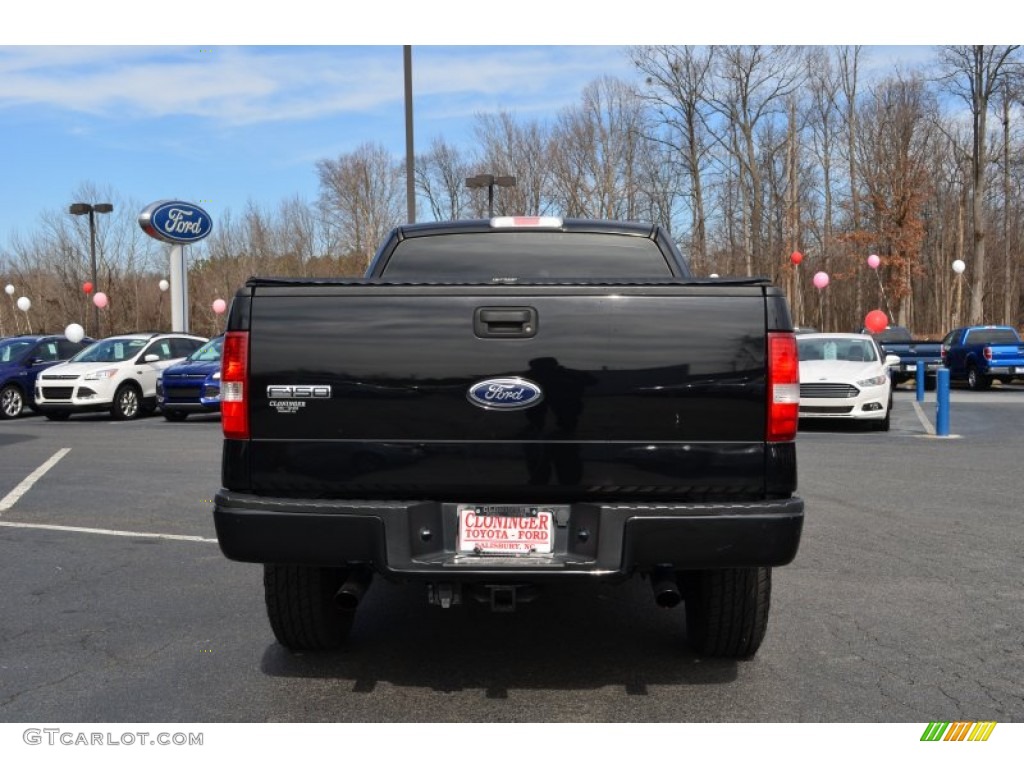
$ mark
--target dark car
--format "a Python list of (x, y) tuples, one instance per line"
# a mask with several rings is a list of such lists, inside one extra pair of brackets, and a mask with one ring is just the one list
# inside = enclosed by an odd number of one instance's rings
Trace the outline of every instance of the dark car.
[(35, 383), (39, 372), (71, 357), (93, 342), (89, 337), (74, 343), (61, 335), (20, 335), (0, 339), (0, 419), (11, 419), (19, 417), (26, 407), (35, 410), (34, 395)]
[(220, 377), (223, 336), (213, 338), (183, 361), (166, 369), (157, 383), (157, 402), (165, 418), (169, 421), (183, 421), (191, 413), (220, 413)]

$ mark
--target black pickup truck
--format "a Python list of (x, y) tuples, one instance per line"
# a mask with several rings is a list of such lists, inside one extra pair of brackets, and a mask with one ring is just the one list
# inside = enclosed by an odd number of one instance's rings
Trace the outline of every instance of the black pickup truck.
[(390, 233), (363, 279), (251, 279), (235, 295), (230, 309), (222, 361), (223, 487), (216, 496), (214, 518), (222, 553), (234, 560), (264, 564), (265, 603), (277, 641), (291, 649), (331, 649), (344, 643), (357, 605), (374, 577), (424, 584), (429, 602), (445, 608), (473, 599), (508, 612), (552, 582), (649, 579), (657, 606), (685, 605), (687, 641), (698, 654), (742, 658), (756, 653), (767, 627), (772, 567), (790, 563), (798, 549), (805, 505), (798, 497), (795, 442), (799, 397), (796, 342), (785, 297), (765, 279), (696, 279), (662, 227), (632, 223), (516, 217), (403, 226)]

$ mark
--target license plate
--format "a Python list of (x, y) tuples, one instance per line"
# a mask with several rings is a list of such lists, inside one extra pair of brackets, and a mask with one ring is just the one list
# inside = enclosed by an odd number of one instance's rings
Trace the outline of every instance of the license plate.
[(554, 528), (554, 510), (550, 507), (523, 505), (489, 505), (458, 505), (459, 530), (458, 535), (458, 551), (462, 553), (520, 555), (539, 554), (550, 554), (553, 550)]
[(909, 363), (911, 364), (906, 364), (906, 370), (912, 372), (916, 372), (917, 367), (917, 363)]

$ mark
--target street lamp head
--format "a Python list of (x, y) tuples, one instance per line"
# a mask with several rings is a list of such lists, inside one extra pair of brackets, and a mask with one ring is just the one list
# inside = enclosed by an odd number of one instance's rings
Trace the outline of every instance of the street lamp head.
[(74, 215), (83, 215), (91, 212), (102, 213), (109, 213), (114, 209), (111, 203), (100, 203), (91, 205), (86, 203), (75, 203), (70, 205), (69, 212)]
[(480, 188), (487, 187), (494, 183), (494, 176), (489, 174), (481, 174), (476, 176), (466, 178), (466, 186), (470, 188)]
[(499, 176), (494, 178), (494, 184), (501, 187), (513, 187), (517, 185), (517, 180), (515, 176)]

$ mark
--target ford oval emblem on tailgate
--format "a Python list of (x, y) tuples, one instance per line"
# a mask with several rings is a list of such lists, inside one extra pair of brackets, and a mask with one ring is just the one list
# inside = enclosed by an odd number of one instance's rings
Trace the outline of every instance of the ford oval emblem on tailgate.
[(543, 400), (543, 394), (539, 386), (527, 380), (515, 377), (484, 380), (472, 385), (467, 393), (468, 399), (474, 404), (485, 409), (506, 410), (522, 409), (537, 404)]

